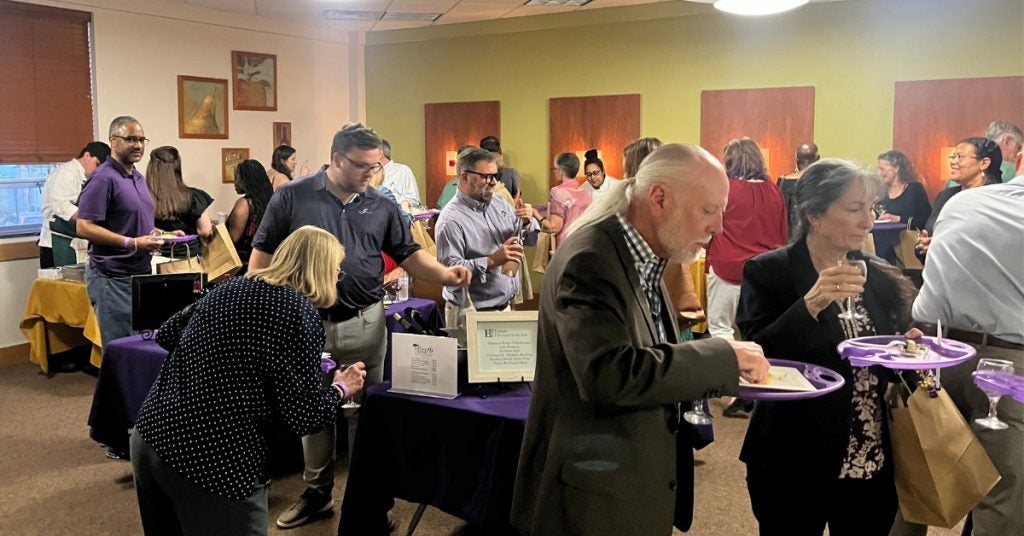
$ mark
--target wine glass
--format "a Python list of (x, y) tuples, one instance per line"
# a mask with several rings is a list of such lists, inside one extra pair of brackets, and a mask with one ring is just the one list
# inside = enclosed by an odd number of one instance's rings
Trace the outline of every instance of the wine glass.
[(1008, 429), (1008, 425), (997, 418), (997, 405), (1004, 392), (997, 387), (1001, 384), (1008, 384), (1014, 373), (1014, 367), (1011, 361), (987, 358), (981, 358), (978, 363), (975, 373), (985, 381), (980, 382), (979, 388), (985, 393), (989, 401), (989, 411), (987, 417), (975, 419), (976, 423), (985, 428), (996, 430)]
[(685, 412), (683, 416), (685, 421), (694, 425), (708, 425), (712, 423), (712, 419), (704, 412), (704, 400), (696, 400), (692, 402), (692, 410)]
[[(853, 296), (847, 298), (846, 303), (846, 310), (842, 311), (842, 306), (840, 306), (841, 311), (838, 317), (845, 320), (859, 320), (864, 318), (864, 315), (856, 312), (853, 305)], [(839, 267), (840, 266), (848, 265), (857, 268), (861, 276), (867, 278), (867, 266), (866, 261), (853, 259), (843, 259), (838, 262)]]
[[(352, 410), (360, 408), (362, 405), (355, 401), (354, 396), (350, 396), (346, 398), (340, 408), (347, 409), (352, 409)], [(342, 365), (340, 369), (342, 372), (350, 365)]]

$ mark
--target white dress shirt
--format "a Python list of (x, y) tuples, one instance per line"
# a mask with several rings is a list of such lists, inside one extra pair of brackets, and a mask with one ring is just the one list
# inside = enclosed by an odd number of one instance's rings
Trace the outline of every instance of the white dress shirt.
[(595, 201), (613, 190), (619, 186), (621, 181), (618, 180), (606, 175), (605, 179), (600, 188), (594, 188), (588, 180), (583, 183), (583, 189), (590, 193), (593, 200)]
[(385, 177), (381, 185), (391, 190), (395, 195), (400, 206), (403, 201), (408, 202), (412, 207), (420, 206), (420, 196), (416, 179), (411, 169), (407, 166), (390, 160), (383, 168)]
[(985, 333), (1010, 342), (1024, 344), (1024, 225), (1024, 176), (1020, 176), (1007, 183), (985, 186), (964, 191), (953, 197), (944, 207), (936, 223), (923, 274), (924, 284), (913, 306), (913, 316), (916, 321), (934, 323), (941, 318), (943, 326)]
[(78, 209), (76, 204), (83, 185), (86, 180), (85, 170), (77, 159), (73, 159), (56, 168), (45, 181), (41, 199), (43, 223), (40, 230), (39, 247), (52, 247), (52, 234), (49, 228), (49, 224), (56, 216), (69, 221)]

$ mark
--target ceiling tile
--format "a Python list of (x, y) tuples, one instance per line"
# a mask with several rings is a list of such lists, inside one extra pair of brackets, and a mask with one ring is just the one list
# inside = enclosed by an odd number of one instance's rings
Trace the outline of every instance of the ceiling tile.
[(387, 11), (392, 12), (421, 13), (443, 13), (447, 11), (457, 4), (459, 0), (395, 0), (388, 6)]
[(185, 0), (185, 3), (196, 6), (210, 8), (247, 14), (256, 14), (256, 0)]

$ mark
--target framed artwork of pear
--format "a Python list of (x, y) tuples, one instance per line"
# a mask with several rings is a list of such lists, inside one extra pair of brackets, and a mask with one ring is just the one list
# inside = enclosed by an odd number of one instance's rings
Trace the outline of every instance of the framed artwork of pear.
[(229, 138), (228, 117), (228, 80), (180, 75), (177, 77), (178, 91), (178, 116), (179, 138), (208, 139), (225, 139)]
[(232, 51), (233, 79), (232, 77), (233, 106), (235, 110), (265, 111), (277, 111), (277, 56), (273, 54), (237, 51)]

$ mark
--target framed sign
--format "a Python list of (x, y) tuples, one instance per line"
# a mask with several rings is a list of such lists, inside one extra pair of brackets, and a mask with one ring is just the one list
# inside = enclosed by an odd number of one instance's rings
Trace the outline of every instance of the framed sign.
[(238, 165), (249, 158), (249, 148), (222, 148), (222, 183), (234, 183), (235, 171)]
[(290, 122), (273, 122), (273, 148), (276, 148), (281, 145), (285, 145), (292, 146), (291, 124)]
[(532, 381), (535, 373), (537, 354), (538, 311), (486, 312), (468, 311), (466, 315), (468, 382), (473, 383)]

